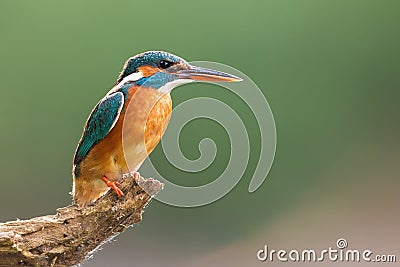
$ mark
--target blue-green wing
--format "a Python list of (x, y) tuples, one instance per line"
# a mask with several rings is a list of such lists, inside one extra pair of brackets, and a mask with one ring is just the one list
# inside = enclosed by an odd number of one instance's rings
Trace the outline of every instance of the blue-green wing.
[(107, 136), (107, 134), (111, 131), (118, 119), (124, 104), (124, 95), (120, 92), (116, 92), (105, 96), (96, 106), (93, 110), (88, 119), (84, 128), (84, 132), (76, 150), (74, 158), (75, 174), (79, 174), (79, 164), (96, 144)]

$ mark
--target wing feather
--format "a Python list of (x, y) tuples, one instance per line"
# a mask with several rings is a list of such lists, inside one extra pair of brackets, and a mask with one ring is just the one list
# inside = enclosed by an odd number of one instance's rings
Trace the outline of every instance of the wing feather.
[(124, 95), (120, 92), (116, 92), (105, 96), (95, 107), (91, 113), (85, 125), (83, 134), (81, 138), (75, 153), (74, 160), (75, 172), (76, 176), (79, 172), (79, 166), (78, 166), (85, 157), (96, 144), (107, 136), (108, 133), (112, 130), (116, 123), (119, 117), (124, 104)]

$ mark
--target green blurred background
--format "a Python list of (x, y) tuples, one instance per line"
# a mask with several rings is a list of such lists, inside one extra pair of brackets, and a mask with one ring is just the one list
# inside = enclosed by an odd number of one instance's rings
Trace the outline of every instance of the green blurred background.
[[(105, 246), (84, 266), (241, 266), (284, 265), (277, 262), (259, 263), (255, 254), (266, 244), (273, 249), (321, 249), (333, 246), (339, 237), (346, 238), (351, 248), (372, 249), (375, 253), (400, 255), (399, 173), (400, 53), (400, 2), (364, 0), (332, 1), (156, 1), (139, 2), (129, 1), (4, 1), (0, 1), (0, 70), (1, 86), (0, 109), (1, 191), (0, 220), (5, 221), (53, 213), (55, 209), (70, 203), (71, 177), (71, 161), (85, 121), (93, 106), (112, 86), (125, 60), (130, 56), (148, 50), (165, 50), (181, 56), (188, 60), (204, 60), (220, 62), (235, 67), (250, 76), (259, 86), (268, 100), (276, 119), (278, 142), (274, 164), (266, 181), (258, 191), (249, 195), (247, 188), (257, 161), (258, 128), (248, 108), (230, 92), (210, 85), (186, 85), (172, 92), (174, 104), (199, 96), (215, 97), (231, 105), (246, 122), (251, 139), (252, 153), (246, 175), (228, 195), (211, 205), (188, 209), (172, 207), (153, 201), (147, 209), (142, 222)], [(197, 120), (184, 129), (181, 140), (184, 154), (189, 158), (196, 158), (198, 141), (204, 137), (213, 137), (218, 145), (218, 155), (214, 165), (202, 173), (191, 176), (173, 169), (165, 160), (159, 147), (151, 154), (163, 175), (180, 184), (205, 184), (220, 174), (224, 168), (229, 151), (226, 134), (222, 128), (209, 121)], [(345, 263), (325, 263), (340, 266)]]

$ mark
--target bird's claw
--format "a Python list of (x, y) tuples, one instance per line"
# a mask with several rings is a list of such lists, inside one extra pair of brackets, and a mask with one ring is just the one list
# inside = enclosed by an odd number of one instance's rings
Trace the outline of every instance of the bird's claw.
[(117, 188), (122, 185), (120, 183), (115, 181), (113, 182), (107, 179), (107, 177), (103, 176), (102, 179), (106, 184), (106, 185), (114, 190), (118, 196), (123, 196), (124, 194), (121, 189)]

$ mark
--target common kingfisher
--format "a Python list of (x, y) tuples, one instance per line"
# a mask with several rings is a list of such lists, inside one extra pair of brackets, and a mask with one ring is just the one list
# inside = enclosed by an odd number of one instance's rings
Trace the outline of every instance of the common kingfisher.
[[(128, 59), (125, 64), (113, 88), (99, 101), (90, 114), (84, 127), (83, 133), (76, 150), (73, 161), (73, 201), (80, 206), (88, 206), (111, 188), (115, 191), (118, 196), (123, 196), (123, 192), (118, 187), (118, 181), (126, 173), (136, 172), (142, 163), (159, 142), (168, 124), (172, 110), (171, 90), (179, 85), (195, 81), (218, 82), (222, 81), (227, 82), (240, 81), (241, 79), (233, 75), (214, 70), (192, 66), (182, 58), (166, 52), (158, 51), (150, 51), (139, 54)], [(128, 165), (136, 167), (129, 169)]]

